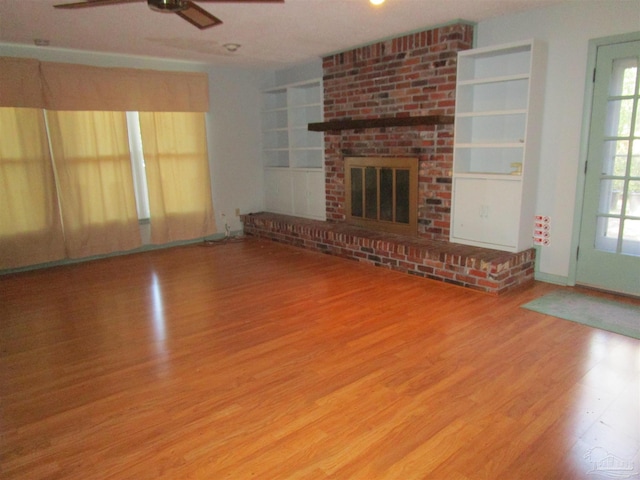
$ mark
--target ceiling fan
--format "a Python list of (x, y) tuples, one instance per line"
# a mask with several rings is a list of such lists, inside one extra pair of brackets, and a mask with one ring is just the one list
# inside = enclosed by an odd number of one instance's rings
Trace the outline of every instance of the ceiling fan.
[[(169, 13), (175, 13), (192, 24), (200, 29), (204, 29), (224, 23), (219, 19), (199, 6), (194, 1), (186, 0), (146, 0), (149, 8), (155, 11)], [(69, 9), (120, 4), (129, 3), (134, 3), (145, 0), (87, 0), (78, 2), (54, 5), (55, 8)], [(284, 0), (195, 0), (200, 2), (219, 3), (284, 3)]]

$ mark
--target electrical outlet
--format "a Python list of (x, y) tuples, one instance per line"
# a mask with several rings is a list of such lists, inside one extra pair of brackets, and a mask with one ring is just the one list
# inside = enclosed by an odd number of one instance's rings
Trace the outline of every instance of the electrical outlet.
[(235, 214), (238, 218), (240, 215), (240, 210), (241, 209), (237, 208), (235, 210)]

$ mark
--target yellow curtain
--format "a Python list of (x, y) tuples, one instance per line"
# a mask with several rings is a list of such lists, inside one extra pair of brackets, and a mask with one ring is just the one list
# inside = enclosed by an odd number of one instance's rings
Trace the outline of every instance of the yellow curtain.
[(68, 257), (77, 258), (132, 249), (141, 245), (134, 192), (125, 112), (110, 112), (48, 111), (47, 116), (54, 163), (58, 178), (61, 209)]
[(0, 130), (2, 137), (0, 144), (0, 269), (13, 268), (57, 260), (64, 257), (64, 244), (54, 178), (49, 151), (43, 112), (41, 109), (25, 108), (0, 108)]
[(198, 238), (214, 233), (215, 225), (211, 194), (204, 113), (161, 113), (139, 112), (142, 141), (145, 159), (151, 221), (151, 241), (156, 244), (174, 241)]

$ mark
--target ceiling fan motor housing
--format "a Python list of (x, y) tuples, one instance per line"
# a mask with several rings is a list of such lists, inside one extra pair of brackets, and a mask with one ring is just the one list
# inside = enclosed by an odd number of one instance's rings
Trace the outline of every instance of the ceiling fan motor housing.
[(185, 10), (189, 7), (185, 0), (147, 0), (148, 5), (150, 9), (160, 12), (173, 13)]

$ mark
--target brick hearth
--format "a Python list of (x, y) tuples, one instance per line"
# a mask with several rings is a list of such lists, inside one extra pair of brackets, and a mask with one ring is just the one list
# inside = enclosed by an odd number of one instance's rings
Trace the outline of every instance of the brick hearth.
[(242, 215), (245, 234), (359, 261), (394, 270), (494, 294), (501, 294), (514, 288), (533, 282), (535, 251), (531, 249), (518, 253), (511, 253), (413, 237), (377, 232), (341, 223), (325, 222), (269, 213)]

